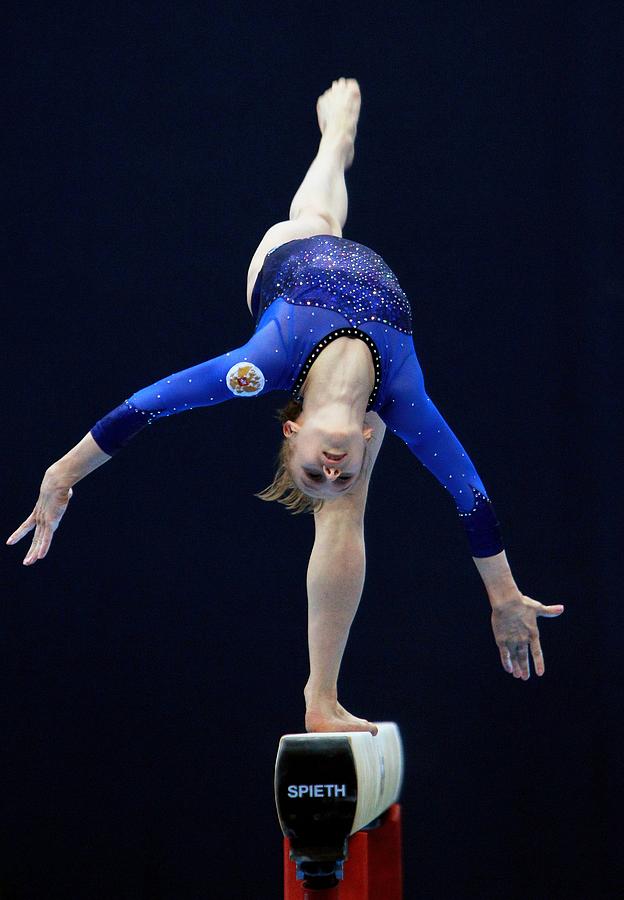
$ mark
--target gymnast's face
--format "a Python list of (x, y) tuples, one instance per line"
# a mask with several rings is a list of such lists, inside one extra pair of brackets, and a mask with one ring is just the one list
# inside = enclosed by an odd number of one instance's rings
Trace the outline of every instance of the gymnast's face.
[(306, 419), (302, 413), (296, 422), (288, 421), (283, 425), (283, 433), (290, 443), (289, 469), (295, 485), (307, 495), (319, 499), (330, 499), (347, 492), (356, 482), (361, 470), (366, 444), (372, 436), (373, 430), (370, 426), (337, 429), (324, 426), (322, 422)]

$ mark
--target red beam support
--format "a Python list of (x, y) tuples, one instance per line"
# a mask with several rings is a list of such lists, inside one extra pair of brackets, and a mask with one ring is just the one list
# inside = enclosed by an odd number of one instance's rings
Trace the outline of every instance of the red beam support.
[(302, 881), (296, 881), (296, 863), (290, 859), (290, 844), (286, 837), (283, 842), (284, 876), (284, 900), (403, 900), (403, 890), (401, 838), (401, 809), (399, 804), (394, 804), (385, 813), (379, 826), (368, 831), (360, 831), (350, 838), (348, 844), (348, 856), (344, 866), (344, 878), (335, 888), (319, 891), (305, 888)]

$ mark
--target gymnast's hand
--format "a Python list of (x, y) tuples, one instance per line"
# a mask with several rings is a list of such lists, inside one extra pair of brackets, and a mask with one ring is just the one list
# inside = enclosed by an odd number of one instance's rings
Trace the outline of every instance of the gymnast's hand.
[(535, 671), (538, 676), (543, 675), (545, 670), (543, 654), (541, 648), (536, 620), (538, 616), (557, 617), (565, 610), (562, 604), (546, 606), (517, 591), (502, 602), (493, 604), (491, 620), (494, 634), (504, 670), (525, 681), (530, 678), (529, 661), (529, 647), (531, 652)]
[(45, 473), (41, 486), (38, 500), (32, 513), (8, 539), (6, 543), (11, 545), (17, 542), (34, 528), (35, 532), (30, 548), (23, 561), (23, 565), (30, 565), (46, 556), (54, 534), (73, 494), (72, 486), (92, 471), (110, 459), (110, 455), (101, 450), (91, 435), (87, 433), (80, 442), (59, 460), (50, 466)]
[(41, 486), (38, 500), (32, 513), (7, 540), (7, 544), (11, 545), (19, 541), (34, 528), (34, 533), (30, 548), (23, 561), (23, 565), (30, 565), (46, 556), (51, 543), (54, 532), (57, 528), (73, 494), (73, 490), (55, 476), (50, 468), (45, 474)]

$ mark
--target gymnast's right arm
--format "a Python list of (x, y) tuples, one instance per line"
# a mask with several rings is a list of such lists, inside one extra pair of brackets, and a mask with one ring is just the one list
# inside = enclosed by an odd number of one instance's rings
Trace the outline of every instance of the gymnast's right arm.
[(23, 562), (27, 566), (45, 557), (56, 530), (71, 498), (73, 485), (111, 458), (139, 431), (154, 420), (202, 406), (212, 406), (234, 397), (251, 397), (284, 387), (288, 360), (285, 346), (277, 322), (270, 322), (255, 333), (247, 344), (200, 364), (170, 375), (137, 392), (97, 422), (78, 444), (46, 470), (36, 505), (32, 513), (7, 540), (7, 544), (14, 544), (31, 531), (35, 530), (30, 548)]

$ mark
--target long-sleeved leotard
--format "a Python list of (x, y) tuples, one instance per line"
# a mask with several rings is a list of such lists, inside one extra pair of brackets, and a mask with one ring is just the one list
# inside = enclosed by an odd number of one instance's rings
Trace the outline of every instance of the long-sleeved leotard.
[(366, 246), (329, 234), (284, 243), (268, 253), (255, 285), (252, 301), (257, 325), (247, 344), (171, 375), (139, 391), (95, 424), (90, 432), (102, 450), (113, 456), (140, 429), (154, 420), (201, 406), (210, 406), (235, 397), (251, 397), (277, 390), (288, 390), (296, 398), (311, 365), (329, 342), (343, 336), (364, 340), (370, 349), (376, 378), (367, 409), (377, 412), (390, 430), (404, 440), (414, 455), (426, 466), (453, 497), (474, 557), (487, 557), (500, 552), (504, 546), (493, 506), (470, 458), (426, 392), (423, 377), (411, 336), (411, 313), (409, 303), (396, 278), (381, 257)]

